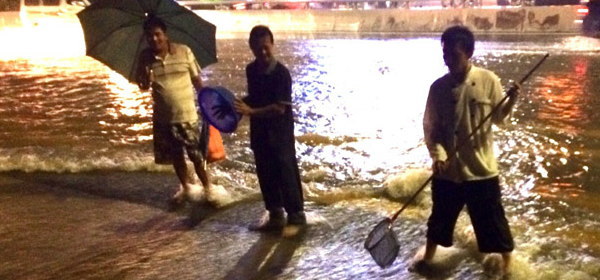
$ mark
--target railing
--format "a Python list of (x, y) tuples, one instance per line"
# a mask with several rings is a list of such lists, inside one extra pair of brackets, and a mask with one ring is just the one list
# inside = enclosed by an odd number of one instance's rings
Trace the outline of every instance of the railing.
[[(331, 9), (336, 10), (354, 9), (358, 10), (375, 9), (397, 9), (402, 8), (406, 9), (423, 8), (461, 8), (476, 7), (499, 6), (522, 6), (545, 5), (568, 5), (579, 4), (580, 0), (380, 0), (378, 1), (360, 0), (250, 0), (174, 0), (178, 3), (191, 9), (228, 10), (249, 10), (272, 9)], [(20, 0), (20, 6), (37, 7), (65, 6), (84, 7), (89, 5), (96, 0)]]
[(192, 9), (221, 9), (230, 10), (279, 9), (388, 9), (403, 8), (407, 9), (414, 8), (452, 8), (475, 7), (504, 5), (509, 6), (515, 6), (531, 4), (533, 0), (396, 0), (380, 1), (358, 0), (291, 0), (287, 1), (279, 0), (268, 1), (260, 0), (253, 1), (239, 0), (213, 1), (181, 0), (177, 2)]
[(209, 0), (175, 0), (179, 3), (192, 9), (267, 9), (379, 9), (402, 8), (408, 9), (421, 8), (460, 8), (510, 6), (514, 7), (525, 6), (569, 5), (579, 5), (587, 3), (590, 0), (286, 0), (217, 0), (213, 1)]

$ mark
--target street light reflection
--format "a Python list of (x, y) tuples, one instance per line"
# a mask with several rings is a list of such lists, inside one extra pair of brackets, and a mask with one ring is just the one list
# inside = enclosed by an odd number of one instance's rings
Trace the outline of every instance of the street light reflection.
[[(296, 84), (304, 89), (296, 102), (297, 106), (296, 110), (303, 130), (300, 134), (326, 136), (325, 140), (314, 137), (306, 137), (302, 139), (310, 142), (322, 142), (321, 148), (325, 150), (320, 155), (331, 153), (331, 157), (326, 160), (333, 162), (344, 161), (343, 165), (350, 165), (355, 172), (368, 172), (376, 175), (377, 170), (390, 168), (395, 166), (422, 162), (424, 149), (414, 149), (422, 144), (422, 116), (429, 87), (432, 82), (446, 72), (443, 62), (439, 40), (435, 38), (388, 39), (384, 44), (379, 40), (338, 40), (332, 39), (312, 41), (305, 46), (311, 52), (311, 66), (300, 70)], [(327, 139), (342, 140), (326, 142)], [(405, 159), (405, 162), (398, 162), (399, 158)], [(358, 152), (341, 152), (339, 150), (354, 151)]]
[[(58, 73), (72, 69), (80, 69), (75, 71), (93, 71), (97, 73), (104, 73), (107, 77), (103, 85), (109, 97), (113, 99), (112, 106), (106, 108), (106, 113), (114, 119), (125, 118), (137, 118), (149, 120), (151, 113), (149, 94), (141, 94), (137, 86), (130, 83), (124, 78), (99, 62), (85, 56), (85, 45), (82, 31), (78, 24), (68, 20), (62, 21), (51, 18), (47, 20), (39, 17), (38, 22), (45, 22), (41, 24), (29, 24), (19, 27), (7, 27), (0, 29), (0, 36), (4, 41), (9, 43), (0, 44), (0, 60), (14, 61), (21, 60), (29, 62), (24, 69), (28, 75), (39, 77), (40, 81), (53, 79), (52, 71)], [(135, 132), (150, 130), (150, 123), (146, 121), (142, 124), (129, 122), (127, 130)], [(139, 133), (136, 139), (130, 139), (130, 141), (146, 141), (151, 139), (151, 133)], [(111, 123), (99, 123), (102, 129), (112, 130)], [(96, 94), (89, 94), (91, 99)], [(12, 69), (19, 71), (18, 66)]]
[(85, 47), (82, 30), (80, 26), (67, 22), (49, 21), (42, 24), (34, 26), (8, 27), (0, 29), (0, 36), (3, 42), (0, 46), (0, 59), (7, 60), (12, 60), (22, 58), (46, 58), (69, 57), (85, 56)]

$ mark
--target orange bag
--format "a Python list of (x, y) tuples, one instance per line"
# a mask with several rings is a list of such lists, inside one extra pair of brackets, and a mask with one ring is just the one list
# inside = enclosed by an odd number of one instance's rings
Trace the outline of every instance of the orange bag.
[(226, 155), (220, 131), (213, 126), (209, 124), (208, 139), (208, 143), (206, 159), (208, 163), (220, 161), (225, 159)]

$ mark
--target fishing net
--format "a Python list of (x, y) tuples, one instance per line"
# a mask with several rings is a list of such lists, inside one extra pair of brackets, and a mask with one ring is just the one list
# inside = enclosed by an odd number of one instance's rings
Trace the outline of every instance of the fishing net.
[(399, 251), (399, 243), (396, 235), (392, 229), (392, 219), (386, 218), (377, 224), (377, 225), (369, 234), (365, 241), (364, 245), (378, 265), (383, 268), (387, 267), (393, 263), (397, 256)]

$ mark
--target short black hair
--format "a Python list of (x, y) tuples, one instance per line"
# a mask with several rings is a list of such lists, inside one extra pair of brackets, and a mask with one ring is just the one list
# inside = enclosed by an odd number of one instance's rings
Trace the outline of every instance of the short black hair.
[(474, 35), (470, 29), (464, 26), (457, 25), (448, 28), (442, 33), (441, 40), (442, 44), (447, 45), (454, 46), (460, 44), (465, 52), (470, 55), (469, 57), (473, 55), (475, 42)]
[(147, 17), (143, 24), (143, 28), (146, 33), (157, 27), (166, 32), (167, 28), (167, 27), (164, 21), (154, 15), (151, 14), (147, 16)]
[(264, 25), (258, 25), (253, 27), (250, 33), (249, 38), (249, 45), (252, 46), (255, 41), (267, 35), (270, 37), (271, 43), (274, 43), (274, 39), (273, 34), (269, 28), (270, 27), (268, 27)]

